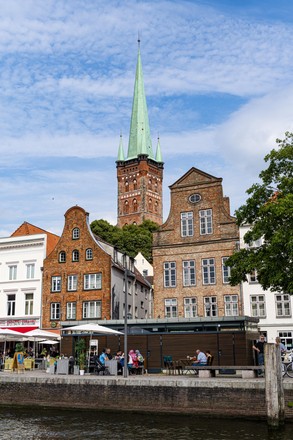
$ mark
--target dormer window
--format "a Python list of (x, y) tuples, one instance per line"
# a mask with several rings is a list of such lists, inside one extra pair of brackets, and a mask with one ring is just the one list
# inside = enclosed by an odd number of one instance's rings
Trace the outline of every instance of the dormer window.
[(75, 240), (80, 238), (80, 232), (79, 227), (78, 229), (77, 227), (73, 229), (72, 234), (72, 239), (74, 239)]
[(59, 262), (64, 263), (62, 262), (66, 262), (66, 253), (65, 251), (61, 251), (59, 254)]

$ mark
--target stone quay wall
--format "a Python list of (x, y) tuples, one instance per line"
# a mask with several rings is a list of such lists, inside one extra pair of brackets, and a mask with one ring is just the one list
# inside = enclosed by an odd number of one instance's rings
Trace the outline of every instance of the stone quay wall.
[[(88, 376), (53, 376), (31, 377), (24, 375), (18, 375), (0, 374), (0, 405), (9, 405), (62, 408), (66, 409), (75, 408), (103, 411), (131, 411), (157, 413), (172, 413), (207, 416), (249, 418), (266, 419), (265, 385), (263, 380), (223, 379), (219, 378), (209, 379), (154, 377), (131, 378), (102, 376), (96, 377)], [(288, 403), (293, 401), (293, 381), (284, 383), (285, 397), (285, 419), (293, 422), (293, 409)]]

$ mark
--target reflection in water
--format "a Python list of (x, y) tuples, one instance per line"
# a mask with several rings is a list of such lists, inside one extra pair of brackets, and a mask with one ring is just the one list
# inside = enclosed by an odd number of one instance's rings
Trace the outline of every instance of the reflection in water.
[(194, 439), (217, 440), (292, 440), (292, 425), (286, 425), (281, 431), (268, 431), (267, 427), (265, 422), (203, 418), (192, 416), (164, 415), (146, 415), (127, 413), (103, 413), (96, 411), (41, 409), (0, 408), (0, 421), (1, 431), (0, 436), (1, 440), (16, 440), (25, 438), (33, 440), (90, 439), (108, 438), (110, 440), (121, 440), (135, 438), (142, 440), (179, 440)]

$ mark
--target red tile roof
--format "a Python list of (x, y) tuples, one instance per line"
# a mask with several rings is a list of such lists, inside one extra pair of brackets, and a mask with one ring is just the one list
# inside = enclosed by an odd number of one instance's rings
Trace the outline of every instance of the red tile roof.
[(43, 229), (33, 225), (27, 222), (25, 222), (11, 234), (11, 237), (23, 236), (27, 235), (46, 234), (47, 236), (47, 243), (46, 256), (48, 256), (52, 251), (55, 247), (58, 242), (60, 237)]

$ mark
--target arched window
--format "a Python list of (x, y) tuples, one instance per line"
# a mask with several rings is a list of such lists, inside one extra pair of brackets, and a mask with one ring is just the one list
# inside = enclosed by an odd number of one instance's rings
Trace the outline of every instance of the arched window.
[(150, 212), (152, 212), (153, 208), (153, 204), (152, 199), (149, 199), (148, 205), (149, 211)]
[(154, 187), (155, 192), (158, 192), (158, 184), (159, 183), (155, 182)]
[(79, 252), (78, 250), (74, 250), (72, 253), (72, 261), (77, 262), (79, 261)]
[(127, 181), (125, 181), (125, 191), (129, 191), (129, 182)]
[(158, 212), (158, 203), (156, 200), (155, 205), (155, 212)]
[(133, 212), (137, 212), (137, 201), (135, 198), (133, 201)]
[(66, 262), (66, 253), (65, 251), (61, 251), (59, 254), (59, 262)]
[(72, 238), (75, 239), (79, 239), (80, 237), (80, 232), (79, 227), (78, 229), (77, 227), (73, 229), (72, 234)]
[(87, 248), (89, 249), (86, 249), (86, 260), (92, 260), (93, 258), (93, 252), (91, 248)]
[(124, 213), (127, 214), (129, 213), (129, 205), (128, 201), (125, 201), (124, 206)]
[(153, 180), (149, 179), (148, 184), (148, 189), (151, 190), (152, 190), (152, 181)]
[(133, 181), (133, 189), (136, 190), (137, 190), (137, 181), (135, 178)]

